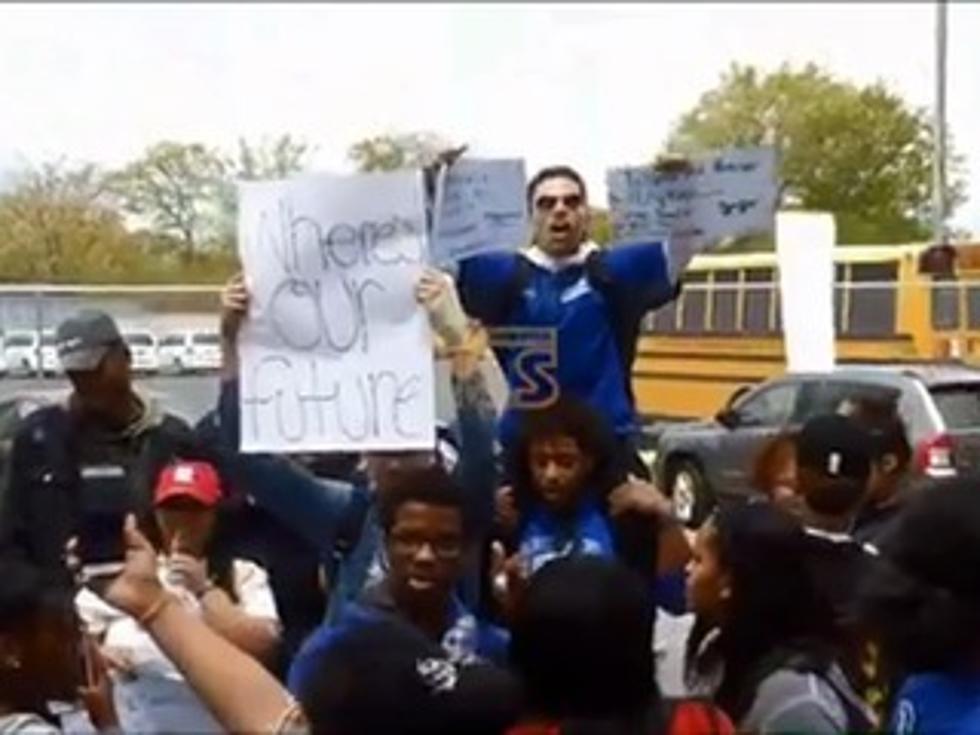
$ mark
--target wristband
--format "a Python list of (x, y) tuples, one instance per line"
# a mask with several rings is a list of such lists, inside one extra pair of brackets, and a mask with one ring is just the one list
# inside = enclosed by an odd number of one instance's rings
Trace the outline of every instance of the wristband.
[(141, 615), (137, 619), (138, 624), (144, 628), (149, 627), (168, 605), (173, 601), (173, 597), (169, 593), (161, 592), (153, 604)]

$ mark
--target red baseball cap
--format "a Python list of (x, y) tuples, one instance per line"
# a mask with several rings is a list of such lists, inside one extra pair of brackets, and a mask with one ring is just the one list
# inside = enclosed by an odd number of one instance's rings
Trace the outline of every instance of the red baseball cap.
[(159, 476), (154, 495), (154, 505), (160, 505), (174, 498), (183, 497), (191, 498), (208, 507), (216, 506), (222, 497), (221, 483), (215, 468), (207, 462), (193, 461), (177, 461), (165, 467)]

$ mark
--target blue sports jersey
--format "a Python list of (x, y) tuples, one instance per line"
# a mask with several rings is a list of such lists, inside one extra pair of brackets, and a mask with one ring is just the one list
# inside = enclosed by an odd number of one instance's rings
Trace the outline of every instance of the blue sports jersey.
[(957, 676), (940, 673), (911, 675), (902, 688), (892, 715), (889, 731), (898, 735), (920, 734), (927, 735), (951, 735), (955, 733), (980, 733), (980, 677)]
[[(603, 270), (618, 295), (619, 308), (613, 310), (587, 276), (586, 259), (596, 246), (586, 247), (578, 255), (558, 262), (536, 249), (520, 254), (508, 252), (478, 255), (460, 262), (458, 281), (462, 301), (468, 312), (488, 326), (550, 331), (555, 337), (556, 353), (553, 360), (544, 353), (518, 348), (498, 348), (498, 356), (513, 393), (525, 388), (529, 381), (544, 384), (551, 375), (560, 393), (567, 392), (585, 401), (606, 418), (618, 436), (627, 436), (637, 431), (634, 407), (627, 388), (628, 376), (616, 337), (625, 322), (638, 324), (646, 312), (672, 298), (673, 289), (666, 248), (662, 242), (621, 246), (600, 252)], [(501, 314), (500, 303), (517, 277), (520, 257), (529, 262), (528, 281), (508, 314)], [(509, 410), (502, 419), (501, 436), (505, 443), (514, 435), (516, 417)]]

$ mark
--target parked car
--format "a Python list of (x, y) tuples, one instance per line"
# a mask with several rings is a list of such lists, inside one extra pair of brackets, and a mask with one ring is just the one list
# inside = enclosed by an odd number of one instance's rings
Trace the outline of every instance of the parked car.
[(198, 331), (191, 334), (191, 364), (195, 370), (206, 371), (218, 370), (221, 366), (221, 341), (218, 333), (211, 331)]
[(132, 358), (132, 369), (139, 373), (154, 373), (158, 371), (159, 367), (158, 347), (156, 338), (151, 332), (144, 330), (134, 330), (123, 333), (123, 338), (130, 350)]
[(58, 375), (65, 373), (57, 353), (56, 344), (56, 336), (54, 330), (44, 330), (41, 335), (41, 361), (43, 374), (51, 376)]
[(158, 353), (160, 370), (180, 373), (187, 372), (216, 370), (220, 368), (221, 361), (220, 337), (216, 332), (200, 331), (185, 331), (164, 335), (159, 342)]
[(8, 332), (4, 341), (4, 356), (8, 371), (11, 376), (26, 376), (36, 374), (38, 369), (39, 334), (35, 331), (21, 330)]
[(782, 431), (798, 428), (811, 416), (838, 411), (845, 400), (856, 395), (887, 394), (895, 397), (913, 449), (913, 481), (954, 476), (959, 472), (980, 468), (980, 370), (957, 364), (906, 364), (874, 366), (844, 366), (825, 374), (791, 374), (770, 380), (751, 388), (740, 388), (712, 420), (679, 424), (666, 428), (659, 437), (654, 472), (658, 481), (672, 498), (678, 517), (692, 525), (698, 525), (718, 501), (754, 493), (750, 480), (753, 462), (764, 442)]

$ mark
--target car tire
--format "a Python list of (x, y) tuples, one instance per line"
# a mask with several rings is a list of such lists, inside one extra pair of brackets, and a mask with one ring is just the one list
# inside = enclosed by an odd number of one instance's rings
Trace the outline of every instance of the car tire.
[(685, 458), (676, 460), (668, 463), (666, 489), (674, 508), (675, 516), (688, 527), (697, 528), (704, 522), (714, 506), (714, 501), (708, 483), (700, 466), (695, 460)]

